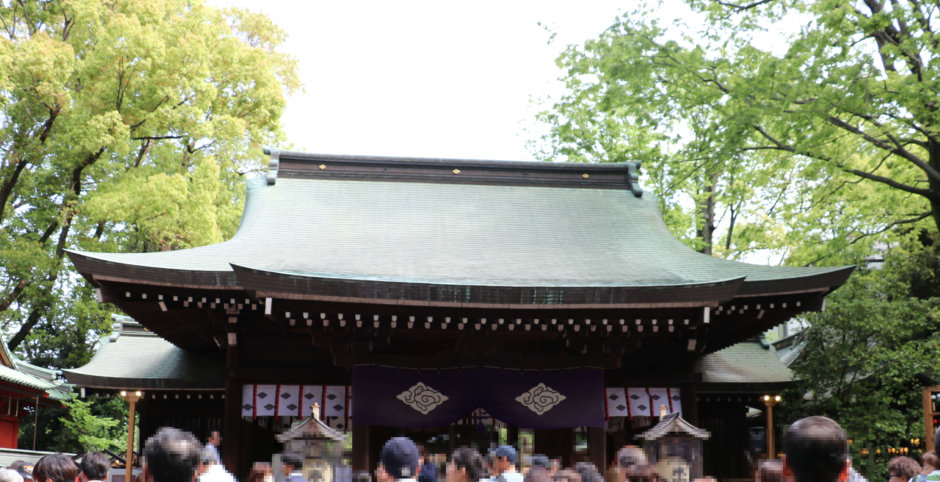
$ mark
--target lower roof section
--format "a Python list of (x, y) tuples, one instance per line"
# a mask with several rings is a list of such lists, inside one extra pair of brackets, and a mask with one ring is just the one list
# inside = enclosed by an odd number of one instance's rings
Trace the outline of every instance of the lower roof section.
[(698, 389), (700, 393), (745, 392), (765, 392), (779, 390), (789, 385), (794, 379), (793, 371), (781, 361), (773, 347), (754, 339), (736, 344), (703, 357), (696, 362), (695, 371), (702, 374), (702, 382)]
[(191, 389), (196, 390), (225, 389), (225, 369), (221, 360), (185, 351), (145, 329), (137, 322), (126, 316), (115, 316), (112, 334), (100, 340), (100, 348), (89, 363), (81, 367), (62, 371), (68, 381), (78, 387), (113, 389)]
[[(173, 345), (141, 327), (139, 323), (127, 316), (115, 316), (114, 332), (101, 340), (98, 352), (87, 365), (63, 372), (70, 383), (80, 387), (106, 389), (218, 390), (225, 388), (225, 369), (222, 360), (193, 353)], [(701, 377), (698, 391), (705, 393), (726, 391), (737, 392), (758, 391), (788, 385), (793, 379), (792, 371), (781, 362), (772, 347), (768, 348), (756, 340), (749, 340), (701, 357), (695, 364), (693, 372)], [(263, 369), (251, 370), (254, 383), (279, 383), (280, 374), (270, 373), (267, 381)], [(309, 383), (338, 383), (336, 379), (324, 380), (303, 380)]]

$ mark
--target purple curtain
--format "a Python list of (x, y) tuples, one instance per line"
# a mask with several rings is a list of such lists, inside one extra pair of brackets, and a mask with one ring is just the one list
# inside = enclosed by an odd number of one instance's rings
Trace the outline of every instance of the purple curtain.
[(356, 399), (352, 406), (353, 423), (417, 428), (445, 426), (469, 415), (475, 408), (480, 407), (499, 420), (518, 427), (535, 429), (586, 426), (602, 427), (605, 423), (603, 371), (596, 369), (575, 369), (536, 371), (477, 368), (426, 370), (364, 366), (358, 366), (353, 369), (352, 391)]

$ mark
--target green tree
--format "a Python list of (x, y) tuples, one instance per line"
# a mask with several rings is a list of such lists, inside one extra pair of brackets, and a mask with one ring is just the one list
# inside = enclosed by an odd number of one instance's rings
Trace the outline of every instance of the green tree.
[(66, 433), (75, 436), (77, 444), (85, 451), (117, 450), (122, 446), (120, 432), (115, 430), (119, 425), (119, 420), (94, 414), (91, 409), (92, 402), (75, 399), (65, 403), (68, 410), (68, 417), (63, 420), (63, 425)]
[[(567, 49), (557, 62), (565, 71), (566, 94), (541, 118), (551, 126), (541, 157), (574, 161), (606, 162), (641, 159), (647, 164), (650, 187), (661, 196), (667, 221), (700, 250), (733, 256), (760, 248), (776, 249), (792, 263), (845, 262), (865, 253), (902, 227), (904, 232), (923, 225), (935, 231), (940, 220), (940, 119), (937, 112), (939, 46), (933, 29), (940, 19), (938, 11), (915, 1), (763, 0), (738, 4), (727, 1), (688, 0), (704, 22), (700, 30), (678, 24), (660, 26), (656, 8), (639, 7), (621, 17), (596, 39)], [(794, 32), (773, 51), (757, 42), (776, 32)]]
[(35, 414), (31, 413), (22, 419), (19, 432), (18, 447), (28, 449), (33, 447), (34, 436), (36, 443), (35, 447), (40, 450), (79, 453), (89, 450), (101, 450), (108, 449), (121, 453), (126, 445), (128, 410), (126, 402), (121, 397), (92, 397), (85, 400), (78, 399), (77, 394), (72, 394), (72, 400), (60, 406), (41, 405), (38, 416), (38, 431), (34, 434)]
[[(808, 316), (804, 352), (793, 367), (798, 383), (785, 399), (802, 401), (788, 405), (780, 421), (788, 423), (799, 417), (816, 414), (828, 415), (840, 422), (852, 438), (853, 464), (863, 469), (871, 480), (887, 478), (887, 448), (909, 446), (910, 439), (924, 437), (921, 390), (938, 379), (936, 356), (940, 351), (940, 260), (936, 247), (925, 248), (920, 242), (910, 242), (889, 251), (882, 266), (863, 269), (854, 275), (845, 286), (829, 296), (826, 311)], [(862, 456), (862, 449), (867, 449), (868, 455)]]
[(298, 87), (294, 60), (276, 51), (285, 35), (264, 16), (240, 10), (218, 10), (195, 0), (51, 0), (0, 2), (0, 290), (0, 328), (13, 335), (8, 344), (32, 358), (58, 367), (86, 362), (96, 335), (108, 327), (107, 307), (93, 303), (91, 292), (63, 259), (66, 249), (145, 251), (176, 249), (220, 241), (234, 232), (240, 213), (243, 174), (260, 167), (261, 146), (281, 142), (279, 122), (286, 95)]

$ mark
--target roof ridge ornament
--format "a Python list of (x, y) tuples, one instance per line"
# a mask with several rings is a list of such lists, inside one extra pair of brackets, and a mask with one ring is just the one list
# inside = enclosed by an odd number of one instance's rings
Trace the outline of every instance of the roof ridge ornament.
[(267, 185), (273, 185), (276, 183), (279, 164), (280, 150), (273, 148), (266, 148), (263, 150), (271, 156), (268, 165), (269, 169), (267, 175)]
[(643, 190), (639, 184), (639, 170), (641, 167), (642, 161), (636, 161), (631, 163), (627, 163), (628, 177), (627, 181), (628, 183), (628, 187), (635, 197), (640, 198), (643, 194)]

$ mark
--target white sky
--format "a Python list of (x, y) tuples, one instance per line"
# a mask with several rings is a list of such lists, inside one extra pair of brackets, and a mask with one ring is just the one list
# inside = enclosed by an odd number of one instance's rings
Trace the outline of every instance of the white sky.
[[(281, 123), (294, 150), (321, 153), (483, 159), (532, 160), (525, 141), (537, 138), (540, 131), (534, 115), (551, 104), (531, 102), (559, 92), (561, 71), (553, 62), (566, 45), (594, 38), (613, 22), (627, 0), (562, 0), (392, 1), (365, 1), (209, 0), (214, 6), (231, 5), (265, 13), (290, 36), (281, 50), (297, 57), (304, 91), (291, 97)], [(539, 22), (558, 34), (554, 42), (548, 46), (549, 35)]]

